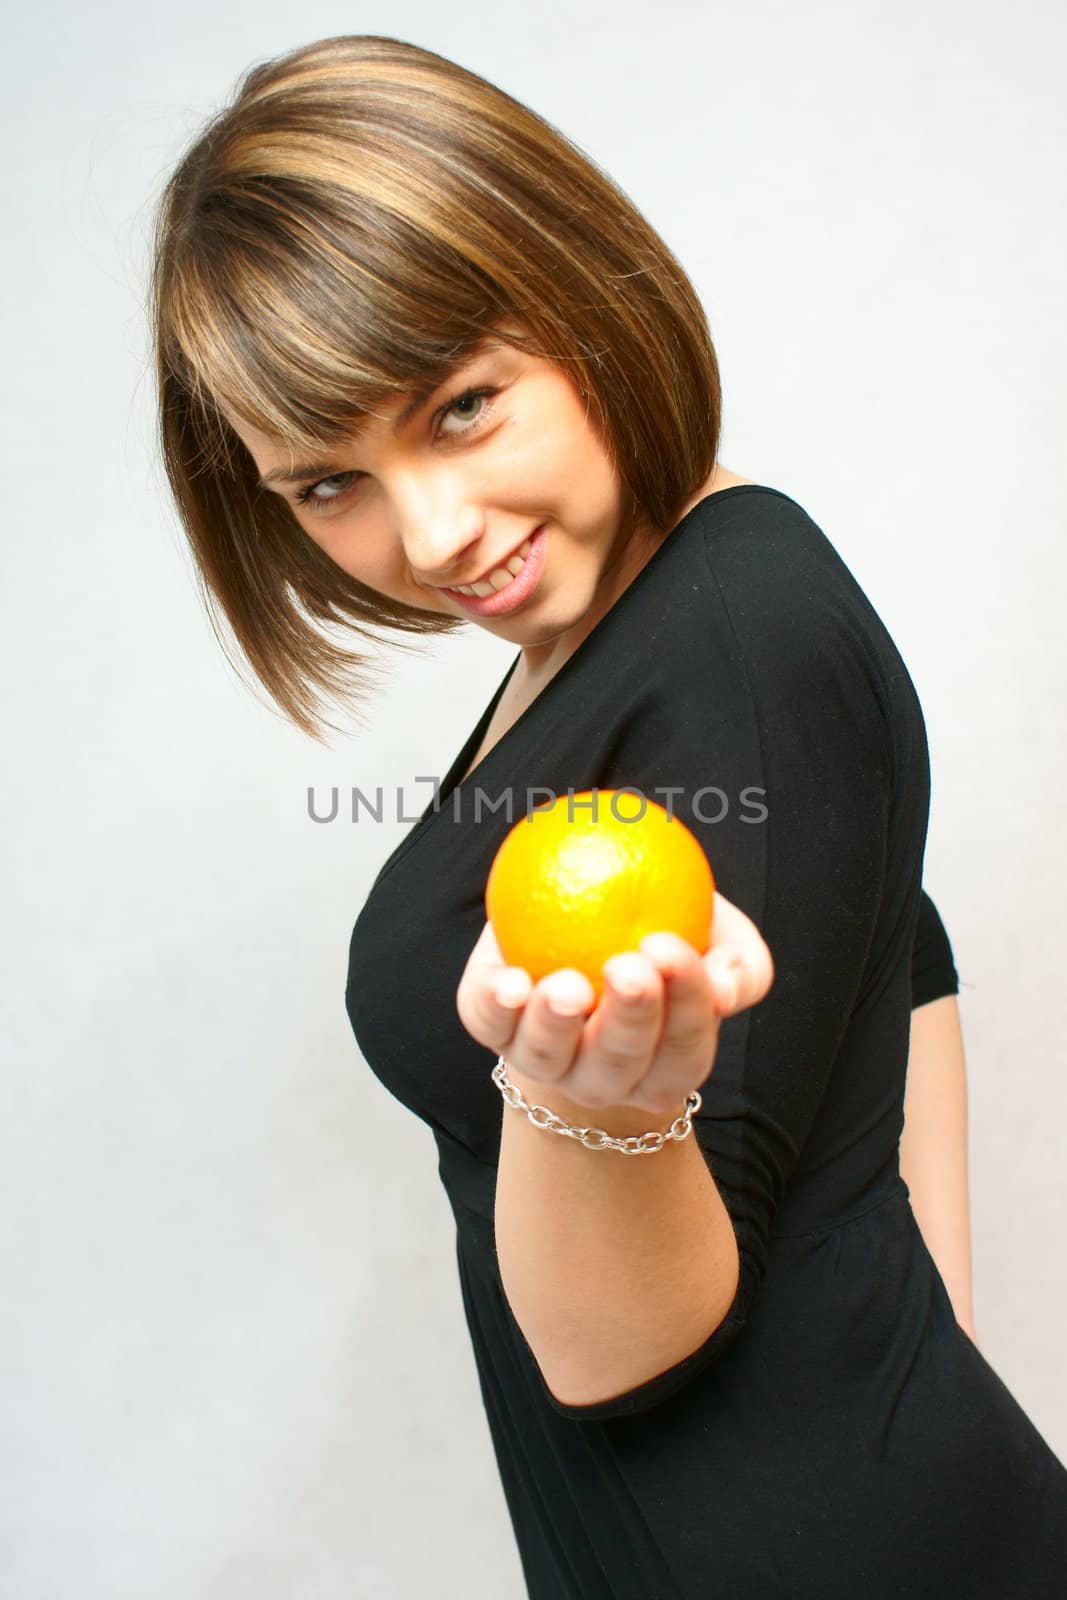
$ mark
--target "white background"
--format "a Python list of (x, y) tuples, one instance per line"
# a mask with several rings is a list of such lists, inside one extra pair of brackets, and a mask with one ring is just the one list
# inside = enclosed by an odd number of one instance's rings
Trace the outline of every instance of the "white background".
[(707, 307), (724, 374), (724, 464), (796, 497), (836, 544), (894, 635), (920, 692), (930, 736), (934, 797), (925, 877), (955, 944), (969, 1061), (976, 1319), (984, 1353), (1059, 1456), (1067, 1458), (1065, 1386), (1067, 1027), (1063, 1014), (1065, 564), (1064, 11), (1052, 3), (679, 4), (316, 3), (75, 4), (23, 7), (7, 28), (4, 109), (4, 641), (7, 706), (4, 837), (11, 851), (4, 948), (2, 1462), (0, 1589), (20, 1600), (291, 1600), (510, 1600), (524, 1592), (462, 1318), (448, 1209), (429, 1131), (387, 1095), (357, 1054), (343, 1007), (348, 933), (372, 879), (405, 827), (311, 823), (307, 787), (412, 785), (415, 773), (444, 773), (514, 652), (476, 630), (408, 657), (388, 654), (386, 689), (329, 749), (312, 744), (237, 682), (203, 617), (156, 453), (145, 309), (148, 241), (155, 198), (185, 143), (253, 62), (332, 33), (383, 32), (436, 49), (493, 79), (563, 128), (618, 179), (687, 265)]

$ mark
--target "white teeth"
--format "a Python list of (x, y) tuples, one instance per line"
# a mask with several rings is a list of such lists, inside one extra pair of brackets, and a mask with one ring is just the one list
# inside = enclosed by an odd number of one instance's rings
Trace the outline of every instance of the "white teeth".
[(495, 569), (485, 579), (474, 585), (453, 585), (454, 592), (483, 598), (505, 588), (520, 571), (531, 548), (533, 535), (522, 544), (516, 553), (503, 567)]
[(532, 538), (526, 540), (519, 550), (503, 567), (493, 570), (486, 579), (474, 585), (454, 585), (455, 592), (481, 597), (485, 597), (506, 587), (518, 573), (524, 564), (532, 543)]

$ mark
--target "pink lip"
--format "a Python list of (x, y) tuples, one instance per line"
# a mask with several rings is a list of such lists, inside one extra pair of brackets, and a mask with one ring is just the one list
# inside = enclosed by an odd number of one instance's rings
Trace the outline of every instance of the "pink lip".
[(543, 569), (547, 537), (544, 525), (540, 525), (532, 537), (530, 549), (520, 571), (507, 586), (488, 596), (480, 597), (465, 594), (450, 588), (443, 588), (441, 592), (451, 597), (473, 615), (485, 617), (498, 617), (513, 612), (530, 597), (537, 585)]

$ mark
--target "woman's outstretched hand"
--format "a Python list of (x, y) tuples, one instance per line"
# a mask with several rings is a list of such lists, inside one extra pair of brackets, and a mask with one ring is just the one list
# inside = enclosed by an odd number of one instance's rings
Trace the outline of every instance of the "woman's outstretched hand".
[(526, 970), (506, 965), (488, 921), (467, 962), (457, 993), (457, 1010), (466, 1030), (481, 1044), (504, 1057), (515, 1074), (552, 1086), (574, 1104), (591, 1108), (623, 1106), (658, 1114), (679, 1110), (688, 1092), (701, 1087), (713, 1067), (721, 1021), (763, 1000), (775, 976), (770, 952), (756, 927), (740, 909), (715, 892), (711, 948), (703, 956), (674, 933), (653, 933), (641, 941), (639, 950), (614, 955), (604, 966), (605, 986), (599, 1005), (590, 980), (574, 969), (559, 969), (534, 984)]

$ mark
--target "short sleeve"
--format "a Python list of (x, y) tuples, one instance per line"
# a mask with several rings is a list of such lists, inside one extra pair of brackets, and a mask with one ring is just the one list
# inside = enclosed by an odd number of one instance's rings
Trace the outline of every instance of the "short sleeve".
[[(869, 1036), (900, 1037), (906, 1058), (910, 963), (930, 792), (925, 730), (910, 679), (879, 619), (830, 543), (794, 501), (767, 493), (739, 499), (704, 542), (705, 569), (677, 588), (664, 633), (648, 640), (648, 691), (629, 726), (620, 730), (620, 757), (604, 783), (677, 786), (676, 809), (704, 847), (721, 892), (753, 918), (775, 961), (775, 982), (764, 1002), (725, 1022), (693, 1128), (733, 1223), (739, 1256), (739, 1285), (725, 1318), (698, 1350), (636, 1388), (589, 1407), (550, 1402), (563, 1416), (593, 1421), (644, 1412), (683, 1389), (742, 1335), (766, 1268), (771, 1228), (822, 1106), (855, 1017), (874, 1023)], [(840, 1114), (839, 1145), (846, 1156), (869, 1107), (858, 1102)], [(844, 1077), (867, 1095), (860, 1064)], [(838, 1155), (828, 1144), (825, 1170)], [(883, 1027), (880, 1006), (894, 1012)]]
[(959, 981), (951, 944), (936, 906), (924, 890), (921, 897), (912, 961), (912, 1008), (916, 1009), (936, 999), (959, 993)]

